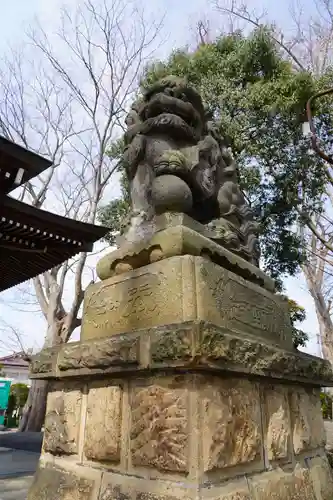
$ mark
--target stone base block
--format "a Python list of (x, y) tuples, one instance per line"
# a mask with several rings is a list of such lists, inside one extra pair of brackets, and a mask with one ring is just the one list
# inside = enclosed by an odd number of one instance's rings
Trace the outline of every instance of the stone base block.
[(144, 479), (107, 471), (101, 472), (93, 471), (82, 465), (62, 463), (58, 460), (54, 463), (49, 462), (39, 468), (28, 496), (28, 500), (190, 500), (295, 500), (333, 500), (333, 485), (330, 471), (325, 457), (321, 456), (310, 460), (307, 466), (297, 465), (286, 470), (279, 468), (249, 477), (242, 477), (217, 485), (206, 485), (198, 486), (195, 482), (181, 483), (161, 480), (157, 482), (148, 478)]
[(99, 498), (99, 486), (101, 478), (101, 473), (94, 474), (94, 471), (85, 470), (77, 471), (73, 471), (71, 467), (58, 467), (49, 462), (41, 463), (35, 475), (32, 486), (29, 491), (27, 500), (90, 500)]
[[(331, 471), (324, 451), (325, 435), (319, 399), (320, 389), (219, 375), (198, 373), (147, 375), (137, 373), (135, 377), (115, 378), (105, 375), (101, 381), (82, 376), (80, 381), (65, 379), (51, 384), (48, 402), (43, 449), (39, 467), (27, 500), (172, 500), (181, 499), (244, 500), (331, 500), (333, 496), (333, 483)], [(70, 419), (62, 413), (65, 406), (72, 411)]]
[(325, 454), (325, 436), (319, 398), (320, 387), (332, 385), (332, 365), (320, 359), (298, 352), (292, 345), (292, 335), (287, 303), (280, 297), (222, 267), (208, 258), (202, 256), (184, 255), (174, 256), (110, 278), (89, 287), (85, 297), (81, 341), (44, 351), (32, 359), (31, 378), (50, 380), (41, 463), (27, 500), (175, 500), (179, 499), (244, 500), (331, 500), (333, 496), (332, 476)]
[[(298, 383), (313, 387), (327, 387), (333, 384), (332, 364), (320, 358), (300, 352), (293, 348), (286, 349), (259, 338), (202, 321), (189, 321), (182, 323), (177, 323), (138, 330), (125, 334), (81, 342), (75, 342), (45, 350), (33, 357), (30, 367), (30, 378), (51, 380), (76, 378), (84, 376), (96, 377), (105, 376), (125, 376), (136, 371), (140, 372), (172, 370), (182, 372), (220, 372), (251, 377), (257, 377), (281, 380), (291, 383)], [(66, 400), (61, 413), (66, 413)]]
[(156, 219), (156, 232), (152, 238), (138, 243), (123, 243), (120, 248), (101, 258), (97, 265), (97, 273), (100, 279), (104, 280), (116, 275), (146, 266), (157, 261), (162, 261), (171, 257), (184, 255), (205, 256), (217, 264), (233, 271), (244, 278), (272, 292), (275, 290), (275, 282), (257, 267), (243, 259), (240, 255), (233, 253), (213, 239), (208, 229), (187, 216), (179, 214), (164, 214)]
[(287, 302), (279, 296), (242, 278), (205, 258), (186, 255), (169, 258), (89, 286), (85, 294), (83, 319), (81, 331), (81, 341), (95, 339), (132, 331), (138, 329), (196, 320), (208, 321), (233, 331), (259, 336), (273, 343), (288, 347), (292, 346), (292, 338), (290, 320)]

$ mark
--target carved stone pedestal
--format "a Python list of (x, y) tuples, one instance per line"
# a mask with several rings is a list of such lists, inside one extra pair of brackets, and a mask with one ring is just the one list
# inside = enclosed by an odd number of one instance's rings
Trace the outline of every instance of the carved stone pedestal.
[(286, 302), (264, 288), (249, 282), (211, 260), (206, 256), (176, 255), (120, 275), (114, 275), (100, 283), (91, 286), (86, 293), (81, 341), (41, 353), (32, 362), (32, 377), (50, 380), (43, 450), (33, 485), (28, 500), (172, 500), (181, 499), (252, 500), (331, 500), (333, 496), (333, 481), (324, 450), (325, 438), (319, 399), (320, 387), (332, 384), (332, 365), (318, 358), (293, 350)]

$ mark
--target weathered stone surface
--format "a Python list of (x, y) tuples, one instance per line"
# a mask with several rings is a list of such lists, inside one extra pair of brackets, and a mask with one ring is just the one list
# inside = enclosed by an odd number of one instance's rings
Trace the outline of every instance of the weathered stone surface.
[(179, 361), (179, 360), (188, 361), (194, 357), (196, 341), (199, 331), (199, 325), (191, 323), (191, 324), (184, 323), (179, 325), (172, 325), (163, 327), (158, 330), (151, 331), (151, 357), (152, 363), (168, 362)]
[(116, 462), (120, 460), (121, 415), (122, 389), (118, 386), (106, 386), (102, 387), (92, 387), (89, 389), (87, 405), (87, 415), (85, 431), (84, 450), (86, 458), (93, 460)]
[(226, 486), (217, 487), (211, 492), (212, 488), (202, 488), (200, 492), (202, 500), (252, 500), (250, 493), (249, 487), (246, 480), (240, 478), (239, 480), (228, 482)]
[(140, 387), (134, 388), (131, 400), (131, 441), (132, 463), (136, 465), (144, 465), (167, 471), (188, 471), (188, 435), (189, 437), (187, 406), (187, 390), (182, 388), (175, 388), (172, 379), (166, 388), (157, 383), (147, 387)]
[(138, 364), (139, 339), (135, 337), (118, 337), (115, 339), (103, 339), (98, 342), (80, 342), (74, 343), (64, 346), (60, 352), (58, 362), (58, 367), (60, 371), (84, 369), (102, 369), (116, 365), (133, 364)]
[[(128, 127), (125, 137), (126, 148), (124, 152), (124, 160), (127, 166), (126, 170), (133, 213), (130, 225), (125, 234), (125, 241), (142, 241), (149, 230), (154, 232), (153, 215), (168, 211), (186, 211), (196, 220), (207, 224), (212, 234), (211, 238), (218, 240), (220, 244), (246, 260), (257, 265), (260, 256), (258, 238), (259, 225), (254, 220), (252, 209), (248, 204), (239, 186), (238, 171), (235, 161), (228, 149), (226, 141), (221, 132), (206, 117), (201, 97), (186, 81), (174, 76), (167, 76), (155, 83), (134, 103), (125, 120)], [(237, 217), (230, 217), (230, 213), (237, 213)]]
[(231, 369), (245, 373), (280, 378), (287, 380), (309, 381), (312, 385), (333, 385), (333, 373), (331, 364), (320, 358), (293, 350), (286, 350), (262, 341), (247, 337), (226, 333), (224, 329), (208, 323), (202, 323), (201, 330), (201, 339), (196, 352), (196, 359), (203, 358), (216, 368)]
[(83, 322), (80, 339), (85, 340), (104, 337), (143, 328), (179, 322), (185, 319), (195, 319), (195, 311), (186, 311), (186, 303), (189, 295), (195, 294), (194, 286), (187, 286), (184, 294), (184, 281), (193, 282), (193, 275), (184, 276), (182, 270), (183, 259), (187, 259), (191, 257), (174, 257), (174, 258), (152, 264), (148, 267), (139, 269), (123, 275), (117, 276), (91, 286), (87, 290), (85, 296)]
[[(99, 499), (97, 500), (176, 500), (180, 497), (170, 495), (160, 494), (156, 494), (149, 492), (145, 492), (135, 491), (135, 489), (121, 486), (119, 485), (107, 484), (105, 487), (103, 484)], [(182, 495), (181, 498), (183, 500), (189, 500), (189, 497)]]
[[(320, 387), (333, 385), (333, 373), (331, 364), (327, 361), (295, 350), (287, 350), (252, 337), (248, 337), (244, 334), (230, 333), (224, 328), (202, 321), (187, 321), (149, 328), (144, 328), (131, 333), (64, 346), (59, 353), (57, 373), (57, 377), (76, 377), (82, 375), (98, 375), (106, 373), (125, 373), (137, 366), (141, 369), (149, 367), (154, 368), (158, 367), (183, 366), (188, 370), (207, 367), (219, 370), (279, 378), (286, 380), (307, 383), (312, 386)], [(54, 373), (32, 374), (32, 378), (54, 378)], [(194, 307), (187, 301), (185, 310), (190, 311)], [(148, 345), (145, 341), (150, 338)]]
[(123, 489), (118, 485), (115, 486), (110, 484), (105, 487), (103, 487), (99, 497), (98, 500), (129, 500), (133, 499), (134, 500), (134, 496), (129, 494), (130, 493), (124, 493)]
[[(136, 500), (177, 500), (177, 497), (169, 495), (158, 495), (150, 493), (145, 492), (141, 492), (136, 495)], [(182, 496), (182, 500), (187, 500), (189, 499), (185, 496)]]
[(251, 497), (249, 496), (249, 492), (244, 490), (242, 491), (236, 491), (230, 492), (231, 493), (221, 494), (223, 495), (218, 497), (218, 500), (251, 500)]
[(77, 389), (69, 390), (64, 391), (58, 390), (49, 393), (48, 398), (44, 429), (44, 442), (43, 447), (45, 451), (56, 455), (69, 454), (76, 454), (78, 451), (78, 440), (81, 417), (81, 409), (82, 395), (80, 390)]
[[(143, 473), (136, 468), (131, 470), (127, 474), (122, 474), (115, 470), (108, 470), (103, 473), (100, 490), (100, 494), (96, 500), (178, 500), (176, 499), (187, 500), (194, 499), (193, 494), (194, 493), (195, 498), (199, 488), (194, 484), (189, 487), (187, 485), (172, 481), (160, 481), (152, 478), (148, 479), (153, 472), (147, 470), (148, 474)], [(162, 474), (159, 475), (162, 479)]]
[(271, 460), (283, 459), (287, 458), (290, 452), (290, 444), (291, 432), (288, 403), (288, 389), (282, 386), (269, 386), (264, 388), (263, 394), (264, 400), (265, 441), (268, 459)]
[(292, 340), (290, 318), (287, 302), (277, 295), (272, 294), (217, 265), (206, 259), (196, 258), (197, 313), (198, 318), (226, 328), (231, 331), (242, 332), (259, 336), (285, 347), (292, 347)]
[(222, 326), (231, 331), (258, 334), (264, 338), (285, 346), (292, 346), (290, 322), (287, 303), (277, 296), (247, 281), (202, 257), (185, 256), (173, 257), (90, 286), (86, 291), (81, 339), (86, 340), (128, 332), (138, 329), (192, 320), (203, 320)]
[(50, 373), (54, 375), (56, 374), (56, 367), (58, 354), (60, 347), (51, 347), (53, 348), (44, 349), (36, 355), (32, 357), (32, 359), (29, 370), (33, 374), (46, 374)]
[(293, 473), (286, 473), (281, 469), (277, 469), (271, 472), (265, 473), (251, 480), (250, 481), (250, 489), (254, 500), (316, 500), (312, 485), (310, 478), (309, 470), (301, 468), (298, 464)]
[(167, 211), (172, 211), (180, 213), (184, 212), (188, 212), (192, 209), (193, 201), (192, 192), (186, 182), (174, 175), (164, 175), (153, 179), (152, 186), (151, 198), (157, 213), (164, 213)]
[(333, 469), (333, 452), (328, 450), (326, 450), (326, 456), (329, 464), (332, 469)]
[(251, 500), (251, 497), (249, 496), (249, 492), (244, 490), (245, 491), (236, 491), (236, 490), (233, 492), (222, 494), (223, 495), (218, 497), (218, 500)]
[(291, 406), (291, 413), (293, 436), (294, 453), (298, 454), (304, 451), (317, 448), (325, 445), (326, 440), (318, 390), (305, 389), (296, 387), (291, 392), (290, 402)]
[(313, 483), (313, 487), (316, 494), (317, 500), (332, 500), (333, 496), (333, 483), (332, 470), (326, 458), (327, 457), (316, 457), (310, 461), (310, 475)]
[(39, 467), (34, 478), (33, 484), (28, 494), (28, 500), (92, 500), (92, 493), (94, 484), (93, 481), (79, 477), (73, 473), (51, 467)]
[(123, 245), (118, 249), (102, 257), (97, 265), (97, 272), (100, 279), (105, 280), (117, 274), (121, 274), (150, 264), (159, 260), (164, 260), (172, 257), (186, 255), (200, 256), (205, 253), (214, 262), (219, 265), (226, 262), (228, 269), (232, 270), (237, 274), (246, 278), (271, 292), (275, 291), (275, 283), (257, 267), (251, 264), (205, 236), (207, 229), (202, 225), (192, 219), (181, 214), (163, 214), (164, 220), (161, 224), (162, 215), (158, 217), (155, 223), (157, 231), (150, 240), (136, 243)]
[(204, 470), (207, 471), (218, 468), (224, 468), (252, 462), (261, 459), (261, 451), (262, 447), (261, 434), (260, 405), (259, 392), (257, 384), (245, 380), (212, 378), (211, 380), (203, 378), (202, 382), (201, 401), (203, 418), (202, 423), (202, 453)]

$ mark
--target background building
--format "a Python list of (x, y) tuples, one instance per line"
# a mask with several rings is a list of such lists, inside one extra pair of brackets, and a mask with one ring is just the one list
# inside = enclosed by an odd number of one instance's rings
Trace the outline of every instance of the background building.
[(30, 385), (29, 374), (29, 362), (23, 359), (24, 357), (24, 352), (19, 352), (3, 357), (1, 357), (0, 360), (1, 373), (0, 378), (4, 378), (9, 379), (14, 383), (22, 383)]

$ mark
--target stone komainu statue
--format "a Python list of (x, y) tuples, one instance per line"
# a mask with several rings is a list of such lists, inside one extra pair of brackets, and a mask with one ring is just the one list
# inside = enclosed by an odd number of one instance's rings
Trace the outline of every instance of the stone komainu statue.
[(145, 92), (142, 98), (134, 103), (126, 119), (127, 129), (125, 136), (126, 148), (124, 158), (129, 181), (133, 213), (132, 220), (150, 220), (157, 214), (168, 212), (183, 212), (202, 224), (205, 235), (258, 266), (259, 248), (257, 236), (258, 226), (253, 220), (253, 214), (246, 202), (238, 184), (237, 168), (224, 140), (217, 131), (212, 121), (207, 120), (205, 109), (200, 95), (181, 78), (169, 76), (150, 86)]

